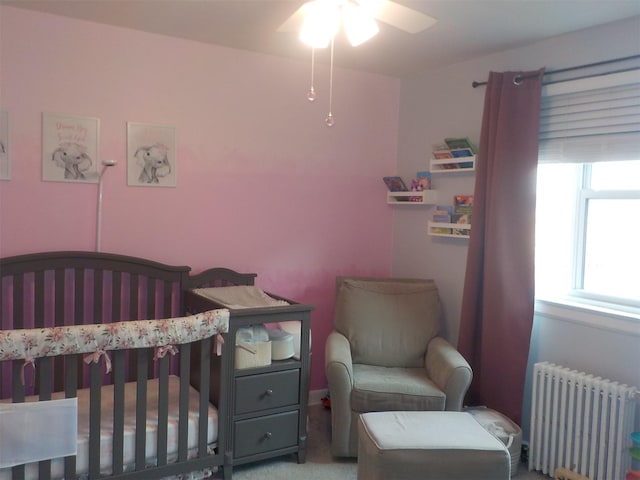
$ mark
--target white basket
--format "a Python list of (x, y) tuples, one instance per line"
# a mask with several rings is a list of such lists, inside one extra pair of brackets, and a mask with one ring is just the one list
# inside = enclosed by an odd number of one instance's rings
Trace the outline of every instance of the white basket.
[(488, 431), (504, 443), (510, 453), (511, 459), (511, 476), (516, 475), (520, 461), (522, 438), (522, 432), (519, 426), (503, 414), (486, 407), (466, 407), (464, 410), (469, 413)]

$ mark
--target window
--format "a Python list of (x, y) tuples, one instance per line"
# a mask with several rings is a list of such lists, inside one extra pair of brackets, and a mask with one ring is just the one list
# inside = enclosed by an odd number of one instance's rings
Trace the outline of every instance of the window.
[(536, 219), (536, 295), (540, 298), (554, 298), (566, 296), (592, 303), (604, 303), (626, 309), (640, 308), (640, 160), (632, 161), (588, 163), (552, 163), (539, 165)]
[(604, 307), (640, 315), (640, 94), (640, 68), (631, 71), (551, 85), (543, 90), (541, 113), (536, 218), (536, 297)]

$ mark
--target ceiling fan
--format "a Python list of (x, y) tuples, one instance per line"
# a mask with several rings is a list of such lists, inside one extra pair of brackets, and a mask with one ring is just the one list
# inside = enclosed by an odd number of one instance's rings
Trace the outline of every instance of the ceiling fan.
[(338, 31), (341, 23), (351, 44), (355, 46), (360, 44), (372, 37), (378, 32), (377, 20), (409, 33), (418, 33), (435, 24), (437, 20), (421, 12), (402, 5), (392, 0), (312, 0), (305, 3), (278, 28), (279, 32), (299, 31), (301, 40), (305, 43), (316, 48), (325, 48)]
[(305, 3), (278, 28), (279, 32), (299, 31), (299, 37), (306, 44), (312, 47), (311, 68), (311, 85), (306, 98), (313, 103), (316, 97), (314, 85), (314, 53), (316, 48), (324, 48), (331, 44), (329, 87), (329, 111), (324, 123), (331, 128), (335, 122), (332, 110), (333, 70), (334, 38), (342, 25), (349, 42), (354, 46), (360, 45), (378, 33), (379, 29), (376, 20), (380, 21), (410, 33), (418, 33), (433, 25), (437, 20), (421, 12), (404, 6), (391, 0), (312, 0)]

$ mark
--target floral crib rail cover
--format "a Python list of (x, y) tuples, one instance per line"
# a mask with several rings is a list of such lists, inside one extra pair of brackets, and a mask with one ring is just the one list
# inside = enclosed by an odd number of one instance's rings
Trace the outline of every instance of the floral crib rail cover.
[(106, 351), (136, 348), (156, 347), (156, 356), (161, 357), (175, 345), (188, 343), (215, 336), (219, 354), (222, 341), (220, 334), (228, 332), (229, 316), (229, 309), (216, 309), (188, 316), (163, 319), (116, 322), (107, 324), (79, 325), (29, 329), (0, 330), (0, 361), (23, 359), (27, 362), (42, 357), (83, 353), (94, 354), (85, 358), (86, 363), (92, 361), (97, 362)]

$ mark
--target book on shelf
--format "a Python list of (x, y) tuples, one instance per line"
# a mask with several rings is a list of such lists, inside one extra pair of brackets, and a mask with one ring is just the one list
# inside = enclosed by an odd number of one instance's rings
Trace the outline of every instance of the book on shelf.
[[(435, 210), (434, 210), (432, 218), (434, 223), (451, 223), (453, 212), (453, 205), (437, 205)], [(432, 227), (431, 231), (435, 234), (452, 234), (452, 228), (441, 227)]]
[[(452, 223), (471, 225), (473, 203), (473, 195), (455, 195), (454, 198)], [(471, 230), (467, 229), (460, 229), (452, 228), (452, 234), (455, 235), (468, 236)]]
[(402, 178), (398, 176), (387, 176), (382, 178), (387, 187), (390, 192), (400, 192), (409, 191), (405, 184)]
[(451, 217), (450, 215), (442, 214), (434, 214), (432, 218), (433, 218), (433, 222), (440, 223), (451, 223)]
[(473, 207), (473, 195), (455, 195), (453, 205), (453, 214), (466, 214), (471, 215)]
[(449, 138), (445, 138), (445, 142), (447, 146), (450, 150), (463, 149), (470, 149), (474, 156), (477, 152), (477, 148), (471, 141), (468, 137), (458, 138), (451, 137)]
[[(470, 214), (454, 213), (452, 219), (452, 223), (457, 224), (471, 225), (471, 219), (472, 215)], [(464, 228), (465, 229), (459, 228), (452, 228), (452, 235), (462, 235), (466, 236), (470, 234), (470, 229)]]
[(469, 148), (464, 148), (460, 149), (454, 149), (450, 150), (451, 153), (453, 158), (471, 157), (475, 155), (474, 154), (473, 151)]
[[(469, 148), (465, 148), (459, 149), (450, 150), (454, 158), (461, 158), (473, 157), (474, 155), (473, 151)], [(462, 168), (460, 169), (468, 168), (472, 168), (474, 165), (473, 161), (468, 161), (464, 162), (457, 162), (456, 164), (457, 168)]]
[(454, 212), (453, 207), (452, 205), (437, 205), (434, 211), (434, 215), (448, 215), (450, 219)]
[(434, 159), (447, 159), (454, 158), (452, 151), (448, 149), (444, 149), (446, 150), (434, 150), (432, 153)]

